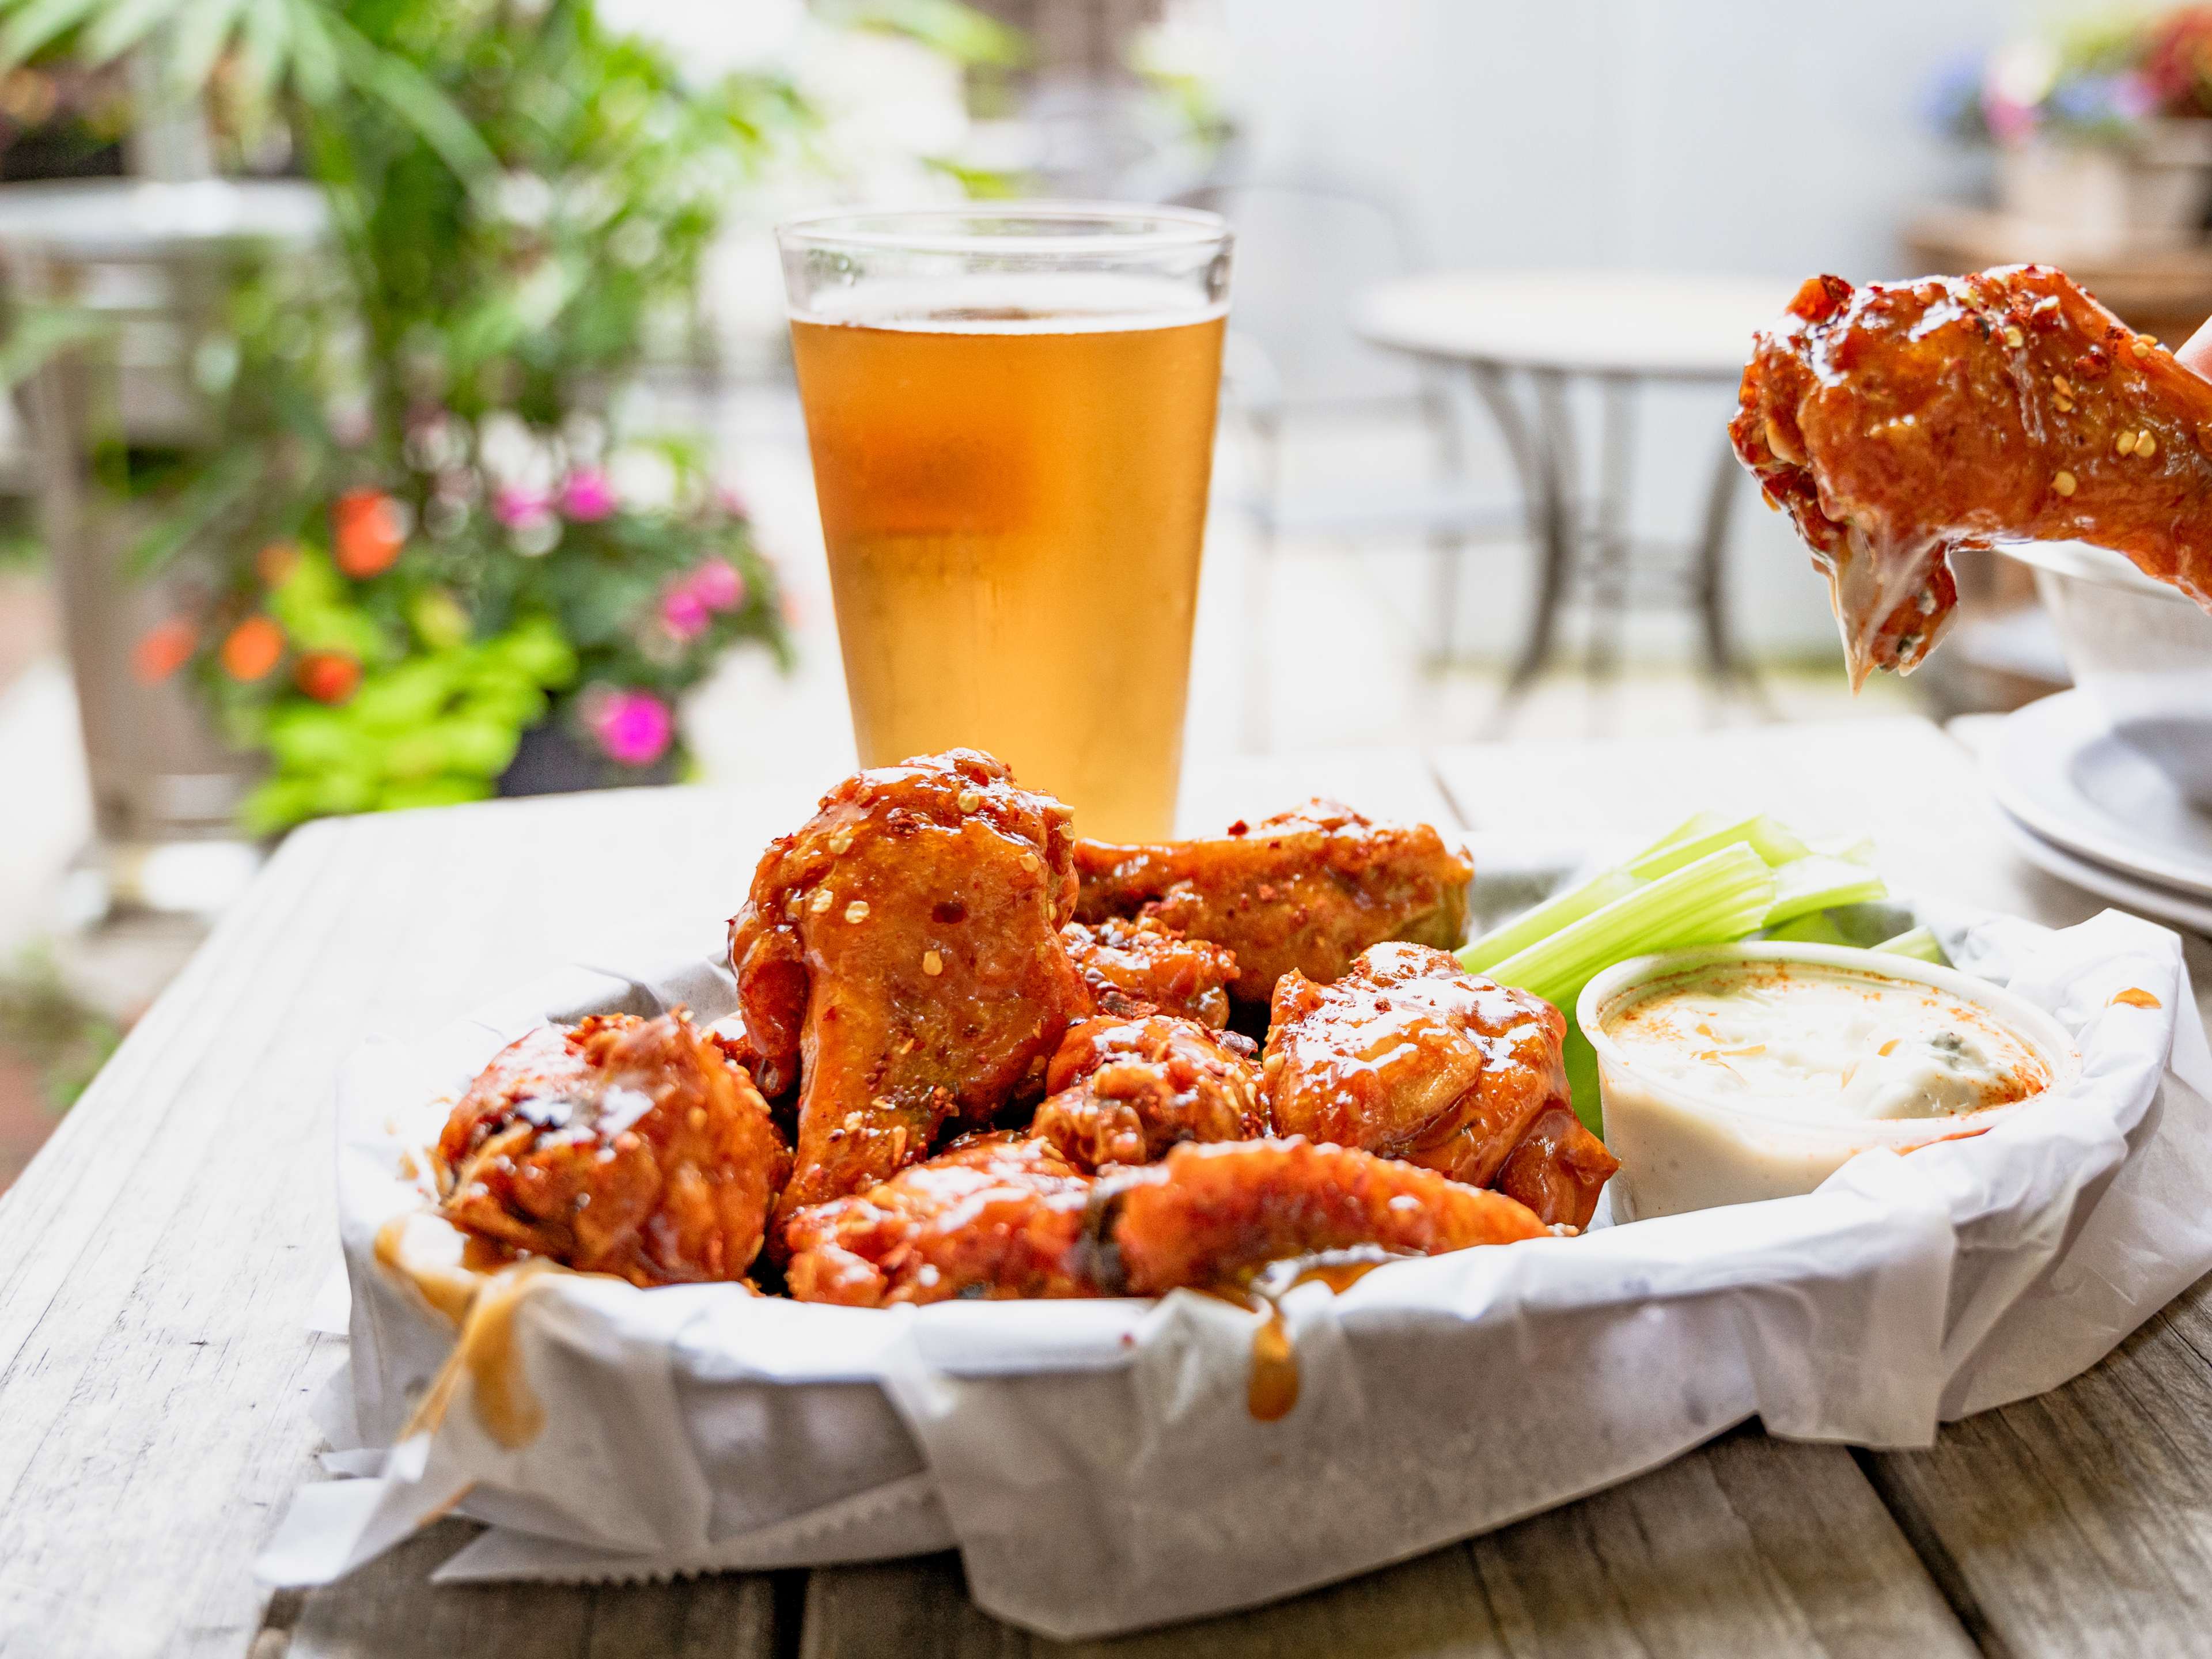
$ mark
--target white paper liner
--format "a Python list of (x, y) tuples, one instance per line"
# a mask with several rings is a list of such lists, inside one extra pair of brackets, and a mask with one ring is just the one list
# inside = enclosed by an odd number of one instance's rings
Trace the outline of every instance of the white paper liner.
[[(2212, 1057), (2173, 934), (2113, 911), (2067, 931), (1920, 903), (1954, 961), (2052, 1012), (2082, 1048), (2082, 1077), (1977, 1138), (1853, 1159), (1814, 1194), (1388, 1266), (1337, 1296), (1310, 1285), (1285, 1301), (1302, 1380), (1297, 1408), (1279, 1422), (1255, 1421), (1246, 1395), (1254, 1316), (1188, 1292), (1148, 1302), (959, 1303), (880, 1311), (805, 1306), (710, 1285), (643, 1291), (612, 1280), (556, 1274), (534, 1286), (515, 1322), (520, 1362), (547, 1425), (517, 1450), (484, 1431), (465, 1382), (441, 1424), (384, 1454), (453, 1344), (452, 1328), (373, 1261), (377, 1228), (422, 1198), (398, 1172), (404, 1149), (434, 1136), (443, 1105), (500, 1045), (540, 1020), (684, 1001), (708, 1020), (732, 1006), (727, 973), (695, 963), (671, 974), (576, 969), (421, 1042), (370, 1043), (347, 1064), (339, 1089), (341, 1237), (353, 1291), (350, 1364), (322, 1409), (335, 1468), (373, 1476), (304, 1488), (258, 1570), (272, 1583), (325, 1583), (454, 1509), (494, 1527), (443, 1566), (440, 1579), (641, 1580), (723, 1568), (823, 1565), (959, 1546), (976, 1601), (998, 1616), (1060, 1638), (1102, 1635), (1255, 1604), (1368, 1570), (1575, 1498), (1660, 1464), (1754, 1413), (1777, 1435), (1897, 1448), (1929, 1444), (1938, 1423), (2054, 1387), (2083, 1370), (2212, 1264)], [(2151, 993), (2156, 1009), (2111, 1004), (2130, 987)]]

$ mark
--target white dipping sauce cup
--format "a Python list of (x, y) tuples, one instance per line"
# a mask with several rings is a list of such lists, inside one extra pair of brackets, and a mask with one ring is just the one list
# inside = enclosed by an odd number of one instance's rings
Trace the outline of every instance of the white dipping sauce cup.
[(1784, 1103), (1720, 1097), (1644, 1070), (1606, 1031), (1607, 1019), (1662, 981), (1685, 984), (1702, 969), (1784, 963), (1934, 988), (1984, 1011), (2016, 1036), (2048, 1070), (2051, 1088), (2066, 1087), (2080, 1073), (2080, 1055), (2068, 1033), (2047, 1013), (1987, 981), (1917, 960), (1845, 947), (1775, 942), (1729, 945), (1637, 958), (1609, 969), (1588, 983), (1577, 1003), (1577, 1019), (1597, 1054), (1607, 1146), (1622, 1163), (1609, 1188), (1613, 1216), (1626, 1221), (1809, 1193), (1856, 1154), (1879, 1146), (1900, 1152), (1988, 1128), (2020, 1099), (1972, 1112), (1925, 1118), (1845, 1120), (1811, 1117)]

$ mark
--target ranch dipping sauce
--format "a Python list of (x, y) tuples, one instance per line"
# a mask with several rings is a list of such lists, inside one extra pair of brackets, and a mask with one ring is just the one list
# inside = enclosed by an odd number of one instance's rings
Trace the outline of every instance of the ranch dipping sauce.
[(1617, 968), (1592, 983), (1577, 1010), (1598, 1054), (1607, 1142), (1623, 1164), (1612, 1186), (1614, 1215), (1625, 1220), (1809, 1192), (1850, 1158), (1874, 1146), (1901, 1151), (1987, 1128), (2000, 1110), (2042, 1092), (2078, 1065), (2070, 1042), (2050, 1016), (1982, 981), (1914, 961), (1830, 947), (1753, 945), (1682, 954)]

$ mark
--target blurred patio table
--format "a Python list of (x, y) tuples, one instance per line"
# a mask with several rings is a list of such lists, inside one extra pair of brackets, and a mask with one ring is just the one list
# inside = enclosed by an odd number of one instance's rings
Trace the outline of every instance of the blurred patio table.
[[(1632, 498), (1638, 393), (1648, 385), (1734, 384), (1742, 373), (1753, 333), (1781, 316), (1792, 289), (1769, 279), (1567, 270), (1546, 272), (1442, 272), (1380, 283), (1358, 297), (1353, 327), (1372, 343), (1467, 370), (1475, 392), (1495, 421), (1540, 536), (1537, 602), (1504, 693), (1509, 702), (1524, 691), (1553, 660), (1561, 605), (1579, 596), (1590, 610), (1585, 672), (1600, 679), (1615, 671), (1623, 615), (1656, 604), (1691, 609), (1699, 619), (1704, 672), (1721, 690), (1758, 696), (1757, 682), (1729, 637), (1724, 578), (1725, 543), (1740, 469), (1722, 433), (1698, 529), (1686, 547), (1641, 541), (1633, 532)], [(1601, 406), (1595, 487), (1588, 492), (1575, 407), (1582, 386), (1595, 387)]]
[[(618, 1659), (622, 1656), (1013, 1656), (1065, 1650), (997, 1622), (968, 1601), (956, 1557), (637, 1586), (432, 1586), (427, 1574), (474, 1530), (449, 1519), (333, 1588), (270, 1595), (250, 1570), (297, 1485), (318, 1478), (310, 1402), (345, 1350), (307, 1324), (336, 1261), (331, 1081), (340, 1055), (371, 1032), (428, 1030), (556, 963), (713, 947), (764, 839), (802, 818), (828, 776), (767, 777), (743, 793), (669, 788), (323, 822), (295, 835), (125, 1045), (0, 1206), (0, 1656), (222, 1656), (223, 1659)], [(1771, 1439), (1750, 1425), (1628, 1483), (1472, 1540), (1267, 1608), (1080, 1650), (1149, 1654), (1586, 1655), (2098, 1655), (2203, 1651), (2212, 1613), (2212, 1302), (2200, 1284), (2071, 1386), (1943, 1429), (1933, 1449), (1885, 1453)], [(1186, 784), (1185, 824), (1206, 827), (1325, 791), (1378, 814), (1433, 818), (1490, 846), (1616, 844), (1700, 808), (1765, 807), (1812, 832), (1870, 831), (1892, 883), (2069, 925), (2101, 907), (2014, 859), (1962, 749), (1923, 720), (1868, 720), (1595, 744), (1548, 743), (1201, 761)], [(2196, 985), (2212, 988), (2212, 955), (2191, 945)]]

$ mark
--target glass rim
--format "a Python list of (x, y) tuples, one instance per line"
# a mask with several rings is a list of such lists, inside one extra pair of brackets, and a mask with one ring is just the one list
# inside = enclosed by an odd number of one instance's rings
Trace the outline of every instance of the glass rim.
[[(1231, 228), (1223, 216), (1203, 210), (1139, 203), (1041, 198), (910, 207), (844, 207), (814, 210), (781, 222), (775, 229), (781, 248), (818, 248), (1006, 256), (1155, 252), (1229, 243)], [(990, 222), (1142, 226), (1133, 229), (1018, 234), (978, 233), (952, 228)]]

